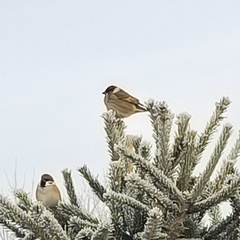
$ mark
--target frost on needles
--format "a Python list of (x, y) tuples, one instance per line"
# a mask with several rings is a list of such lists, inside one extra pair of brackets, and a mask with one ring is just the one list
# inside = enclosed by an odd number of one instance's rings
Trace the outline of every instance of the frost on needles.
[[(222, 157), (233, 131), (232, 125), (224, 123), (224, 115), (230, 104), (230, 99), (223, 97), (215, 106), (213, 113), (203, 131), (199, 133), (190, 126), (191, 116), (187, 113), (180, 114), (175, 117), (165, 102), (157, 102), (150, 100), (146, 103), (152, 127), (154, 144), (150, 144), (138, 136), (130, 136), (125, 134), (126, 126), (124, 121), (115, 117), (115, 113), (110, 111), (102, 115), (105, 125), (106, 137), (110, 158), (110, 162), (107, 177), (107, 184), (103, 184), (93, 175), (86, 165), (81, 167), (77, 170), (88, 184), (92, 191), (100, 201), (106, 214), (105, 220), (94, 212), (88, 212), (81, 202), (81, 196), (76, 195), (79, 191), (73, 181), (71, 172), (67, 169), (62, 171), (66, 191), (69, 199), (65, 199), (54, 209), (47, 209), (40, 203), (33, 202), (25, 191), (21, 189), (15, 191), (14, 201), (0, 193), (0, 222), (2, 226), (2, 232), (8, 232), (4, 236), (22, 239), (52, 239), (117, 240), (145, 240), (180, 239), (231, 240), (240, 239), (240, 221), (239, 217), (240, 205), (240, 174), (235, 165), (240, 152), (240, 134), (235, 141), (228, 155), (224, 158)], [(227, 201), (231, 204), (232, 210), (227, 217), (223, 217), (220, 210), (220, 204)], [(201, 161), (206, 162), (205, 167), (200, 174), (193, 174)], [(208, 155), (210, 143), (214, 144), (212, 152)], [(208, 216), (208, 225), (204, 219), (206, 215)]]

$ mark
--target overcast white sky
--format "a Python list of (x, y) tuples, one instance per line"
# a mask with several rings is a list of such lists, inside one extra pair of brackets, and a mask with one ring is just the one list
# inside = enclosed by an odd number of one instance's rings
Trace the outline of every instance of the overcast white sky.
[[(46, 1), (0, 1), (0, 174), (1, 178), (0, 190), (9, 193), (9, 186), (6, 175), (12, 184), (14, 180), (15, 162), (17, 162), (17, 181), (20, 188), (25, 181), (25, 190), (30, 192), (33, 178), (36, 184), (42, 173), (51, 173), (61, 186), (61, 170), (68, 168), (72, 170), (76, 179), (79, 174), (74, 170), (86, 163), (94, 174), (102, 175), (106, 171), (109, 160), (101, 115), (105, 110), (102, 93), (108, 85), (113, 84), (121, 87), (144, 102), (151, 98), (167, 102), (174, 113), (189, 112), (192, 116), (192, 127), (201, 131), (214, 109), (214, 103), (224, 96), (228, 96), (232, 101), (227, 120), (232, 123), (236, 134), (240, 128), (240, 15), (240, 1), (223, 1), (219, 0), (205, 1), (157, 1), (143, 1), (139, 0), (131, 1), (78, 1), (62, 1), (58, 0)], [(146, 113), (127, 118), (128, 134), (142, 134), (146, 140), (151, 141), (151, 126)]]

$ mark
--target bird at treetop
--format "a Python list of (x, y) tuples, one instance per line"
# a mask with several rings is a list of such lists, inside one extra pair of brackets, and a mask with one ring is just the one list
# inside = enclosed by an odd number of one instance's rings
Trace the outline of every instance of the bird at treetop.
[(61, 199), (61, 194), (58, 187), (57, 187), (52, 176), (48, 174), (43, 174), (41, 177), (40, 183), (38, 185), (36, 191), (36, 199), (39, 201), (43, 202), (43, 205), (46, 207), (52, 208), (56, 206)]
[(148, 110), (140, 103), (138, 99), (132, 96), (120, 88), (116, 86), (111, 85), (102, 93), (106, 96), (104, 96), (104, 102), (108, 110), (112, 109), (112, 110), (116, 112), (116, 117), (120, 118), (124, 118), (128, 117), (133, 114), (140, 112), (144, 112)]

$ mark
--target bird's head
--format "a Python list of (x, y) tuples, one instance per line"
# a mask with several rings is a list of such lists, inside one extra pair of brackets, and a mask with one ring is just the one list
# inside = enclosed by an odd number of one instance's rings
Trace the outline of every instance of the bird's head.
[(54, 183), (54, 180), (51, 175), (47, 174), (43, 174), (41, 177), (41, 182), (40, 183), (41, 187), (45, 187), (46, 185), (46, 183)]
[(102, 94), (105, 94), (112, 93), (117, 87), (113, 85), (112, 85), (108, 87), (107, 88)]

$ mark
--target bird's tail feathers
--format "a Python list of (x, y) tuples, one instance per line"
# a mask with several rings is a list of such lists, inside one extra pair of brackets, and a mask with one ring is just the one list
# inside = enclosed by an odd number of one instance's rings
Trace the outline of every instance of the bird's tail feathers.
[(140, 102), (137, 106), (136, 104), (136, 110), (139, 112), (143, 112), (147, 111), (146, 107), (142, 104)]

